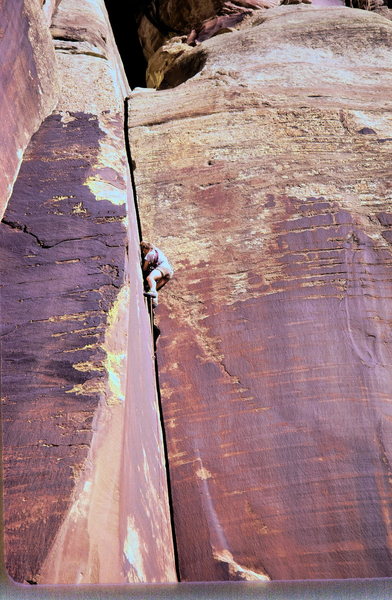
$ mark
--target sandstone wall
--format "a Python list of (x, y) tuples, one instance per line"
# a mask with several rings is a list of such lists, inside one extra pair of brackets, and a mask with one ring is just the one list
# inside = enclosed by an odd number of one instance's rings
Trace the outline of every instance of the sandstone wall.
[(34, 0), (4, 0), (0, 6), (0, 18), (2, 25), (0, 33), (0, 84), (1, 88), (0, 109), (0, 121), (3, 125), (0, 140), (0, 151), (2, 158), (2, 166), (0, 174), (0, 217), (2, 216), (20, 166), (24, 151), (32, 135), (38, 128), (42, 121), (54, 108), (58, 95), (57, 78), (53, 46), (39, 4)]
[[(185, 36), (173, 40), (150, 61), (151, 82), (161, 91), (134, 91), (130, 101), (130, 139), (144, 235), (162, 247), (176, 266), (176, 278), (162, 292), (157, 313), (160, 327), (159, 364), (180, 574), (183, 581), (391, 577), (391, 424), (390, 250), (391, 24), (383, 17), (355, 10), (284, 7), (259, 10), (277, 1), (191, 2), (162, 1), (159, 18)], [(32, 583), (113, 583), (174, 581), (176, 576), (163, 445), (154, 369), (154, 353), (139, 264), (139, 234), (126, 151), (124, 100), (129, 92), (103, 0), (5, 0), (0, 8), (3, 23), (0, 114), (3, 124), (0, 200), (6, 211), (0, 228), (2, 403), (6, 567), (13, 580)], [(139, 27), (148, 57), (169, 37), (144, 19)], [(207, 39), (237, 26), (240, 30)]]
[[(57, 107), (43, 122), (29, 144), (1, 226), (2, 399), (4, 464), (5, 550), (7, 571), (15, 581), (34, 583), (111, 583), (171, 581), (176, 580), (161, 427), (156, 388), (153, 350), (149, 318), (142, 293), (138, 231), (124, 135), (124, 98), (128, 89), (102, 0), (62, 0), (54, 14), (51, 27), (61, 88)], [(13, 41), (22, 33), (27, 38), (37, 26), (33, 17), (29, 31), (25, 21), (14, 24)], [(33, 101), (40, 81), (35, 71), (31, 70)], [(18, 2), (5, 6), (20, 19)], [(54, 68), (53, 46), (44, 59)], [(56, 6), (52, 3), (46, 18)]]
[(178, 60), (164, 75), (162, 91), (132, 93), (130, 137), (144, 236), (163, 248), (175, 265), (176, 277), (162, 292), (157, 312), (162, 333), (158, 346), (162, 401), (168, 441), (176, 534), (182, 580), (391, 577), (391, 487), (392, 417), (390, 405), (391, 375), (391, 281), (390, 148), (392, 140), (390, 51), (392, 36), (391, 22), (372, 13), (342, 8), (281, 7), (261, 14), (249, 28), (207, 40)]

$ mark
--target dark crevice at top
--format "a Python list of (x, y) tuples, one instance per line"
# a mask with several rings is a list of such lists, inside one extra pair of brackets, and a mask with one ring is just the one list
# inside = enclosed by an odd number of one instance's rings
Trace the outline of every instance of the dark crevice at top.
[(142, 231), (141, 220), (138, 205), (137, 191), (134, 174), (134, 171), (136, 167), (135, 163), (132, 158), (131, 149), (128, 132), (129, 120), (129, 105), (128, 107), (129, 98), (126, 98), (124, 102), (124, 132), (125, 146), (129, 168), (130, 169), (131, 183), (133, 194), (135, 211), (137, 222), (139, 237), (139, 241), (143, 240), (142, 239)]
[(171, 34), (184, 34), (162, 18), (160, 8), (160, 0), (134, 0), (124, 8), (124, 4), (122, 0), (104, 0), (118, 49), (121, 56), (128, 81), (131, 88), (146, 86), (146, 76), (147, 62), (143, 52), (138, 33), (138, 25), (142, 16), (145, 16), (150, 22), (163, 36), (167, 36)]
[(146, 74), (147, 62), (144, 56), (138, 35), (137, 26), (137, 17), (140, 12), (139, 6), (144, 2), (136, 1), (132, 3), (127, 3), (126, 8), (122, 0), (105, 0), (106, 7), (115, 39), (117, 47), (121, 56), (128, 82), (131, 88), (146, 86)]

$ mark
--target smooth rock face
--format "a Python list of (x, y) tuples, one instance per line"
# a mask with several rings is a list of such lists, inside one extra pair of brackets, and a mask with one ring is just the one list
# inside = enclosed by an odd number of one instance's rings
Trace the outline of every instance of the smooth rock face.
[(32, 135), (36, 131), (43, 120), (53, 109), (58, 97), (58, 91), (54, 52), (49, 33), (39, 6), (35, 0), (4, 0), (0, 5), (0, 22), (2, 26), (0, 32), (0, 86), (1, 90), (0, 101), (0, 120), (1, 124), (0, 149), (1, 158), (0, 183), (0, 219), (3, 214), (22, 160), (24, 151)]
[(56, 110), (46, 118), (30, 143), (0, 229), (2, 341), (2, 389), (5, 545), (6, 567), (10, 576), (18, 582), (43, 583), (100, 583), (163, 582), (176, 580), (160, 417), (158, 408), (150, 322), (142, 292), (138, 231), (124, 137), (124, 98), (126, 87), (103, 3), (62, 0), (52, 25), (62, 88)]
[[(389, 20), (356, 10), (282, 7), (263, 13), (259, 26), (210, 39), (193, 50), (197, 59), (204, 58), (202, 71), (175, 89), (132, 95), (130, 138), (144, 237), (153, 240), (173, 260), (176, 276), (161, 293), (157, 312), (162, 333), (158, 345), (161, 392), (168, 445), (177, 546), (182, 580), (391, 577), (391, 463), (392, 459), (391, 366), (391, 237), (390, 192), (392, 128), (390, 51), (392, 30)], [(165, 76), (167, 86), (180, 84), (183, 72), (180, 59)]]
[(50, 25), (51, 24), (53, 15), (55, 11), (58, 7), (61, 1), (62, 0), (41, 0), (42, 8), (44, 15), (48, 25)]

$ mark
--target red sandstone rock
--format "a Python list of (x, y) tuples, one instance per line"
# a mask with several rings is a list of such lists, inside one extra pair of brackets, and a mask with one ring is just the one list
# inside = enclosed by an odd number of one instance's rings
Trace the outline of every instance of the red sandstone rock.
[[(161, 244), (176, 265), (176, 279), (162, 292), (159, 310), (163, 333), (160, 348), (161, 380), (169, 448), (181, 573), (184, 580), (389, 576), (390, 420), (388, 405), (390, 378), (389, 300), (391, 221), (387, 199), (387, 175), (390, 171), (390, 80), (384, 67), (391, 35), (389, 22), (349, 11), (319, 12), (284, 9), (252, 15), (253, 29), (204, 43), (165, 65), (159, 86), (176, 86), (201, 70), (200, 76), (175, 90), (135, 95), (132, 102), (132, 141), (146, 236)], [(45, 119), (30, 144), (1, 228), (2, 394), (4, 429), (5, 547), (8, 572), (17, 580), (43, 583), (173, 581), (175, 575), (164, 462), (149, 323), (142, 294), (137, 232), (123, 138), (123, 98), (128, 93), (103, 5), (62, 0), (51, 24), (63, 88), (56, 111)], [(9, 24), (4, 55), (39, 62), (39, 42), (23, 45), (25, 26), (48, 37), (36, 12), (21, 12), (22, 3), (4, 4)], [(17, 117), (27, 123), (25, 144), (50, 109), (30, 105), (18, 74), (21, 101), (9, 122), (9, 140), (17, 131)], [(226, 3), (217, 11), (235, 20), (257, 1)], [(44, 4), (48, 23), (58, 2)], [(216, 7), (203, 18), (216, 19)], [(33, 97), (40, 79), (33, 76)]]
[(38, 128), (42, 121), (54, 107), (58, 93), (56, 72), (54, 66), (54, 52), (50, 37), (38, 4), (33, 0), (5, 0), (0, 7), (0, 21), (2, 25), (0, 33), (0, 86), (1, 90), (0, 103), (0, 119), (1, 125), (0, 152), (2, 159), (0, 174), (0, 217), (2, 216), (20, 165), (24, 151), (32, 135)]
[[(177, 276), (163, 289), (157, 311), (162, 332), (158, 346), (161, 390), (169, 454), (176, 536), (182, 580), (391, 577), (391, 500), (392, 418), (390, 403), (392, 352), (388, 324), (392, 318), (389, 283), (391, 278), (390, 211), (391, 82), (389, 56), (392, 32), (390, 21), (368, 13), (346, 9), (279, 8), (261, 14), (259, 26), (210, 39), (173, 64), (163, 82), (176, 89), (132, 94), (130, 137), (144, 236), (153, 239), (173, 261)], [(183, 84), (192, 57), (201, 71)]]
[(62, 88), (56, 110), (46, 119), (31, 140), (0, 229), (0, 255), (2, 322), (2, 393), (4, 482), (5, 560), (9, 575), (17, 581), (48, 583), (115, 583), (172, 581), (176, 580), (160, 418), (157, 397), (150, 324), (142, 292), (138, 233), (124, 139), (124, 96), (127, 88), (102, 5), (63, 0), (54, 18), (53, 29)]

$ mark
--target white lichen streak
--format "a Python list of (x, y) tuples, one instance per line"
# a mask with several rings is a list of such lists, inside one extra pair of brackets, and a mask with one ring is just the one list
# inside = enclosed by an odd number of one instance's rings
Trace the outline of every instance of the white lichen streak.
[[(91, 173), (84, 183), (90, 190), (97, 200), (106, 200), (118, 206), (125, 204), (127, 201), (127, 182), (124, 178), (123, 173), (126, 172), (126, 157), (125, 152), (119, 152), (119, 149), (124, 143), (122, 139), (122, 131), (117, 128), (113, 121), (114, 115), (100, 115), (99, 122), (99, 127), (104, 135), (99, 141), (99, 153)], [(105, 175), (109, 170), (115, 177), (115, 181), (108, 181)]]
[(195, 451), (197, 458), (198, 467), (195, 474), (200, 482), (202, 503), (204, 508), (203, 512), (206, 518), (208, 525), (210, 541), (211, 546), (215, 560), (220, 562), (227, 563), (229, 572), (233, 579), (243, 579), (249, 581), (268, 581), (271, 579), (264, 573), (259, 573), (237, 563), (228, 548), (229, 544), (215, 508), (210, 486), (213, 485), (214, 479), (212, 473), (204, 466), (198, 449), (196, 447)]
[(124, 544), (124, 549), (123, 547), (124, 554), (130, 566), (127, 575), (128, 582), (141, 582), (146, 581), (146, 577), (144, 569), (143, 558), (143, 554), (146, 549), (146, 545), (142, 543), (134, 520), (132, 516), (128, 516), (127, 523), (127, 535)]
[(71, 507), (69, 514), (70, 520), (76, 521), (80, 518), (85, 517), (87, 513), (90, 500), (92, 481), (85, 481), (83, 486), (82, 491), (77, 499)]
[(91, 176), (87, 179), (85, 183), (89, 188), (96, 198), (98, 200), (107, 200), (113, 203), (113, 204), (120, 205), (125, 203), (125, 199), (123, 191), (119, 190), (111, 184), (96, 177)]
[(238, 564), (234, 559), (232, 554), (227, 550), (223, 550), (221, 551), (214, 551), (214, 558), (221, 562), (227, 563), (230, 575), (237, 577), (239, 576), (243, 579), (247, 581), (268, 581), (271, 579), (267, 576), (256, 572), (246, 568)]

